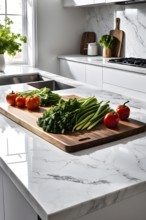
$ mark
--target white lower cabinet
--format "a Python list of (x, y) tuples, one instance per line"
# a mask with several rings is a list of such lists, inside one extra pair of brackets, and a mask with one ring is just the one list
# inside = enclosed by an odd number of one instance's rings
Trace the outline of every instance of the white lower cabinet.
[(102, 67), (100, 66), (84, 64), (85, 63), (80, 63), (67, 60), (61, 59), (60, 60), (60, 74), (65, 77), (73, 79), (90, 84), (98, 87), (102, 88)]
[(102, 88), (102, 67), (98, 66), (90, 65), (86, 65), (86, 83), (96, 86), (100, 88)]
[(62, 59), (60, 59), (60, 74), (65, 77), (77, 80), (83, 82), (85, 82), (85, 64), (81, 63), (79, 63), (75, 62)]
[(4, 201), (3, 186), (3, 174), (1, 168), (0, 169), (0, 220), (4, 220)]
[[(3, 180), (4, 194), (4, 198), (5, 216), (5, 220), (38, 220), (38, 216), (37, 215), (33, 209), (28, 203), (18, 190), (13, 183), (7, 176), (8, 175), (3, 174)], [(0, 219), (1, 220), (1, 216)]]
[(60, 72), (62, 76), (66, 77), (90, 84), (98, 87), (99, 88), (103, 88), (104, 90), (108, 90), (114, 92), (133, 98), (144, 100), (146, 99), (146, 75), (144, 74), (139, 73), (130, 71), (122, 70), (108, 67), (86, 64), (68, 60), (62, 59), (60, 59)]
[(103, 67), (103, 89), (104, 89), (119, 93), (133, 98), (133, 97), (139, 99), (145, 99), (146, 97), (146, 76), (145, 74), (141, 74), (139, 73), (126, 71), (117, 69)]

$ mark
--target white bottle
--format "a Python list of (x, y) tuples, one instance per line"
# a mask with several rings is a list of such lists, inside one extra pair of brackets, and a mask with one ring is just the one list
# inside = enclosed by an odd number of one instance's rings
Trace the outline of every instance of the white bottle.
[(94, 56), (98, 54), (98, 47), (96, 42), (92, 43), (88, 43), (87, 55), (92, 56)]

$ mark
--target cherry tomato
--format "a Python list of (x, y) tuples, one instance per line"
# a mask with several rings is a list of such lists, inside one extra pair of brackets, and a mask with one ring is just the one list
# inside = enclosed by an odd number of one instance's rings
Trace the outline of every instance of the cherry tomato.
[(12, 90), (12, 92), (6, 95), (6, 100), (8, 103), (9, 104), (12, 106), (15, 106), (15, 100), (18, 95), (18, 93), (14, 93)]
[(125, 105), (130, 101), (126, 101), (123, 105), (119, 105), (116, 109), (117, 114), (118, 113), (121, 120), (127, 120), (129, 118), (130, 114), (130, 108), (127, 106)]
[(21, 97), (22, 96), (17, 96), (15, 102), (16, 106), (20, 107), (21, 108), (25, 107), (26, 96), (25, 98), (25, 96)]
[(39, 97), (35, 95), (36, 96), (28, 96), (26, 99), (25, 103), (26, 107), (30, 110), (34, 110), (38, 108), (40, 104), (40, 98)]
[(119, 121), (119, 117), (118, 113), (114, 112), (116, 111), (112, 111), (108, 113), (107, 113), (104, 118), (104, 123), (106, 127), (110, 128), (114, 128), (118, 125)]

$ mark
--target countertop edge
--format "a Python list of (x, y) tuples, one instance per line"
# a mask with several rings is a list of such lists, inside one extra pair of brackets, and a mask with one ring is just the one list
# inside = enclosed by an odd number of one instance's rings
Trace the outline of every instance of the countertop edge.
[[(45, 212), (45, 210), (41, 206), (37, 200), (26, 188), (13, 172), (7, 165), (3, 160), (0, 156), (0, 166), (2, 170), (9, 178), (10, 179), (21, 194), (31, 206), (34, 210), (42, 219), (43, 220), (49, 220), (50, 218), (54, 220), (58, 219), (58, 215), (60, 219), (73, 220), (92, 213), (99, 210), (115, 204), (120, 202), (131, 197), (135, 196), (140, 193), (146, 192), (146, 181), (140, 182), (131, 186), (123, 188), (119, 190), (117, 190), (111, 193), (105, 194), (104, 196), (100, 196), (96, 198), (75, 205), (56, 212), (50, 214)], [(65, 216), (68, 216), (68, 214), (73, 217), (71, 219), (70, 217), (66, 219)]]
[(101, 56), (91, 56), (76, 54), (74, 55), (62, 55), (58, 56), (58, 59), (62, 59), (71, 61), (85, 64), (97, 66), (101, 66), (107, 68), (111, 68), (125, 71), (138, 73), (141, 74), (146, 74), (146, 68), (136, 67), (131, 66), (127, 65), (118, 64), (114, 63), (108, 63), (108, 60), (111, 59), (112, 59), (112, 57), (110, 58), (104, 58)]

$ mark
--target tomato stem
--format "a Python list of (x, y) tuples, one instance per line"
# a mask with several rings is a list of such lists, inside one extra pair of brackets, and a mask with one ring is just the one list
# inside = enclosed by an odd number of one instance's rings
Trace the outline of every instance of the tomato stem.
[(114, 108), (113, 110), (112, 108), (109, 112), (112, 114), (116, 113), (115, 112)]
[(123, 104), (123, 107), (125, 107), (128, 102), (129, 104), (129, 100), (127, 101)]

